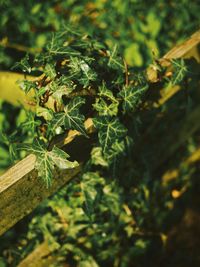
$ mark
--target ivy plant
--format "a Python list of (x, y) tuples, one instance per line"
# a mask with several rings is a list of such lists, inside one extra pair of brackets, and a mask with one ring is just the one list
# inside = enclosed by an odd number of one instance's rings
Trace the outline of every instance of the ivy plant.
[[(110, 51), (108, 47), (97, 39), (88, 36), (67, 28), (60, 32), (54, 33), (43, 52), (29, 59), (28, 55), (15, 65), (21, 68), (24, 73), (36, 73), (40, 76), (33, 81), (25, 80), (19, 82), (20, 87), (26, 94), (33, 90), (34, 94), (34, 99), (32, 105), (34, 105), (34, 110), (33, 117), (26, 125), (32, 133), (32, 141), (27, 144), (18, 145), (19, 149), (24, 149), (37, 155), (37, 159), (36, 166), (39, 176), (45, 180), (48, 186), (50, 185), (53, 177), (52, 171), (55, 165), (61, 168), (72, 168), (78, 165), (77, 161), (70, 161), (69, 155), (56, 146), (56, 138), (65, 134), (70, 130), (76, 130), (86, 138), (90, 138), (84, 125), (85, 119), (92, 118), (93, 124), (98, 137), (96, 142), (93, 145), (93, 151), (99, 151), (102, 159), (98, 161), (103, 163), (107, 166), (113, 166), (120, 157), (125, 154), (128, 148), (133, 142), (131, 134), (130, 136), (131, 129), (128, 120), (141, 104), (149, 87), (148, 77), (144, 71), (137, 74), (133, 74), (132, 69), (128, 70), (125, 62), (118, 52), (116, 46)], [(170, 81), (175, 84), (183, 79), (185, 70), (184, 61), (173, 61), (174, 69), (174, 73)], [(22, 123), (22, 127), (26, 126)]]

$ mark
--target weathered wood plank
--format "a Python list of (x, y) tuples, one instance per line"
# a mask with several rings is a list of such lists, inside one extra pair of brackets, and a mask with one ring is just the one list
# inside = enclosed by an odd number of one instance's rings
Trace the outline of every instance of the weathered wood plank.
[[(61, 171), (57, 170), (55, 172), (53, 182), (51, 187), (48, 190), (43, 180), (37, 178), (37, 173), (34, 167), (36, 158), (33, 153), (22, 160), (12, 167), (0, 177), (0, 235), (1, 235), (20, 220), (32, 211), (43, 200), (54, 193), (67, 182), (73, 177), (78, 174), (81, 168), (80, 166), (74, 169)], [(75, 137), (81, 134), (77, 131), (71, 130), (65, 138), (59, 139), (56, 145), (61, 146), (65, 145), (73, 141)], [(85, 123), (85, 127), (88, 133), (93, 129), (92, 119), (88, 118)]]
[(36, 169), (34, 169), (35, 157), (34, 155), (29, 155), (6, 172), (0, 179), (0, 235), (2, 234), (25, 216), (31, 212), (40, 202), (55, 192), (79, 172), (81, 167), (80, 166), (76, 168), (69, 170), (61, 171), (55, 170), (53, 182), (51, 187), (47, 188), (43, 180), (38, 178)]
[(183, 43), (179, 45), (176, 46), (167, 53), (165, 54), (163, 58), (165, 59), (169, 59), (180, 58), (187, 55), (190, 51), (200, 43), (200, 30), (196, 32), (190, 37), (190, 38)]

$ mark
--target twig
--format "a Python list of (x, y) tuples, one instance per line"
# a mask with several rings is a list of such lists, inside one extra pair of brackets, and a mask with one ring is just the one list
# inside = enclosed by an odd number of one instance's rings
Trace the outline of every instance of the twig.
[(124, 58), (123, 62), (124, 60), (125, 74), (125, 83), (127, 87), (129, 85), (128, 72), (128, 66)]

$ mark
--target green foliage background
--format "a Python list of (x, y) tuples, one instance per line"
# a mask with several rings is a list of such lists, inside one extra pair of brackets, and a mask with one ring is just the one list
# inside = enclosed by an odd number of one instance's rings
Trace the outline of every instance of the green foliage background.
[[(192, 136), (182, 148), (181, 155), (176, 154), (168, 166), (180, 168), (180, 176), (165, 186), (161, 183), (161, 175), (166, 169), (161, 169), (156, 173), (151, 171), (151, 163), (159, 159), (151, 160), (155, 152), (156, 146), (148, 147), (133, 157), (135, 147), (130, 140), (126, 140), (126, 144), (131, 142), (131, 150), (119, 163), (117, 172), (114, 167), (108, 168), (108, 161), (102, 155), (106, 149), (104, 142), (105, 127), (110, 119), (106, 118), (102, 121), (97, 118), (94, 122), (99, 132), (99, 141), (100, 145), (93, 148), (89, 162), (85, 165), (83, 173), (49, 200), (45, 201), (35, 212), (0, 238), (0, 266), (14, 266), (42, 241), (47, 239), (50, 248), (57, 261), (52, 266), (62, 266), (63, 262), (67, 262), (71, 266), (112, 266), (116, 267), (137, 266), (191, 266), (198, 266), (198, 261), (193, 254), (188, 258), (181, 253), (181, 248), (174, 255), (166, 245), (166, 238), (181, 216), (187, 203), (196, 202), (190, 197), (194, 194), (197, 181), (198, 168), (189, 168), (182, 164), (182, 160), (193, 152), (198, 146), (198, 135)], [(29, 53), (30, 63), (22, 62), (25, 70), (29, 70), (29, 64), (34, 65), (34, 57), (38, 52), (44, 53), (53, 32), (57, 32), (67, 27), (72, 35), (76, 32), (98, 38), (98, 44), (105, 45), (112, 52), (117, 48), (118, 53), (124, 58), (133, 73), (144, 70), (155, 58), (159, 58), (172, 47), (186, 38), (199, 27), (199, 1), (153, 1), (121, 0), (107, 1), (100, 0), (94, 1), (8, 1), (1, 1), (0, 6), (1, 13), (0, 20), (0, 62), (2, 70), (9, 70), (15, 65), (15, 70), (20, 71), (20, 64), (15, 64)], [(15, 107), (1, 100), (0, 105), (0, 128), (3, 132), (0, 137), (0, 170), (4, 170), (13, 163), (12, 156), (18, 159), (24, 157), (24, 152), (16, 152), (14, 143), (16, 130), (28, 119), (33, 122), (31, 130), (24, 127), (22, 132), (17, 132), (20, 141), (31, 142), (37, 122), (33, 121), (32, 114), (19, 107)], [(133, 93), (124, 86), (119, 96), (126, 101), (120, 106), (122, 114), (128, 113), (127, 118), (122, 122), (128, 125), (133, 143), (137, 145), (137, 141), (157, 113), (154, 109), (147, 116), (133, 110), (141, 96)], [(185, 99), (183, 92), (158, 111), (167, 113), (168, 118), (177, 112), (179, 121), (181, 111), (188, 113), (198, 104), (199, 97), (194, 89)], [(98, 81), (99, 98), (93, 106), (100, 116), (104, 115), (105, 109), (110, 116), (116, 116), (117, 107), (115, 96)], [(79, 76), (77, 68), (81, 63), (78, 58), (74, 57), (71, 61), (71, 74), (81, 83), (87, 87), (96, 76), (92, 72), (90, 77)], [(118, 130), (111, 134), (110, 145), (119, 137), (119, 142), (111, 149), (115, 152), (121, 150), (120, 141), (125, 133), (118, 122), (118, 118), (114, 118), (108, 123)], [(171, 192), (175, 189), (180, 190), (186, 186), (186, 197), (179, 202), (171, 196)], [(117, 74), (115, 82), (122, 85), (124, 74), (118, 67), (113, 73)], [(50, 61), (45, 67), (45, 73), (52, 78), (56, 75)], [(112, 99), (108, 108), (101, 98), (102, 94)], [(33, 74), (40, 74), (40, 69), (34, 68)], [(24, 84), (25, 91), (30, 89), (29, 84)], [(84, 121), (78, 113), (79, 123)], [(81, 42), (78, 34), (76, 42)], [(39, 110), (40, 114), (44, 115), (44, 110)], [(165, 87), (170, 85), (166, 80)], [(45, 114), (46, 118), (52, 114)], [(176, 257), (171, 258), (170, 253)], [(104, 68), (106, 63), (101, 63)], [(176, 106), (181, 105), (181, 110)], [(73, 113), (73, 118), (78, 116)], [(163, 128), (164, 124), (158, 127)]]

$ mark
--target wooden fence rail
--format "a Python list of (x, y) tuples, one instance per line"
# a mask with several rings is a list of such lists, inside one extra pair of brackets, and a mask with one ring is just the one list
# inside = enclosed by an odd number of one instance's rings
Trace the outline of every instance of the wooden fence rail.
[[(0, 178), (0, 235), (2, 234), (34, 209), (43, 200), (54, 193), (67, 182), (73, 177), (78, 174), (81, 168), (81, 165), (73, 169), (69, 170), (61, 171), (56, 169), (54, 176), (53, 183), (51, 187), (47, 189), (45, 184), (42, 180), (37, 178), (37, 172), (34, 167), (36, 158), (33, 154), (31, 154), (19, 162), (14, 166), (4, 173)], [(70, 131), (68, 135), (64, 138), (62, 140), (58, 140), (58, 146), (66, 145), (72, 142), (79, 134), (77, 131)], [(92, 128), (92, 122), (89, 118), (85, 123), (85, 127), (89, 133)]]
[[(54, 193), (72, 178), (76, 176), (81, 171), (81, 165), (75, 169), (64, 171), (55, 170), (55, 173), (53, 183), (50, 189), (47, 189), (43, 181), (37, 177), (37, 172), (34, 167), (35, 163), (35, 155), (30, 155), (6, 171), (0, 178), (0, 235), (1, 235), (34, 209), (46, 198)], [(158, 143), (155, 143), (155, 147), (159, 147), (156, 158), (161, 160), (154, 162), (153, 157), (151, 164), (153, 168), (157, 168), (169, 157), (195, 132), (200, 129), (200, 107), (196, 107), (191, 113), (189, 113), (174, 132), (175, 136), (171, 132), (166, 144), (162, 144), (162, 137)], [(198, 63), (200, 60), (199, 52), (200, 36), (200, 30), (190, 37), (187, 41), (180, 45), (175, 47), (164, 56), (160, 61), (162, 64), (166, 59), (179, 58), (183, 58), (194, 57)], [(163, 105), (182, 88), (177, 87), (173, 87), (168, 91), (162, 93), (157, 106)], [(68, 135), (61, 140), (57, 140), (60, 147), (69, 143), (73, 145), (74, 141), (79, 134), (77, 131), (70, 131)], [(19, 266), (43, 266), (38, 263), (42, 259), (39, 257), (33, 257), (30, 255), (19, 264)], [(140, 144), (142, 143), (146, 144), (154, 142), (152, 133), (156, 126), (156, 122), (151, 124), (155, 126), (142, 135)], [(94, 130), (92, 120), (88, 119), (85, 123), (85, 126), (89, 133), (90, 133)], [(166, 146), (168, 147), (168, 153), (165, 153), (165, 158), (161, 157)], [(171, 147), (172, 138), (176, 138), (177, 140), (176, 144)], [(43, 242), (37, 249), (45, 247), (45, 253), (47, 253), (46, 246)], [(150, 74), (149, 80), (154, 82)]]

